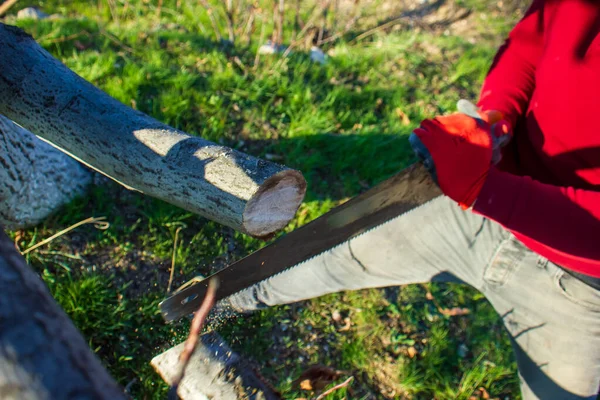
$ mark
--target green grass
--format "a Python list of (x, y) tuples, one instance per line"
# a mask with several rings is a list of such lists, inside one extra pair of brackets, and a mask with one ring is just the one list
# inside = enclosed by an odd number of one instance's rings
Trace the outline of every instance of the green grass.
[[(347, 40), (336, 42), (325, 48), (331, 55), (326, 65), (314, 64), (300, 48), (288, 58), (264, 57), (254, 66), (259, 30), (248, 45), (225, 46), (215, 42), (207, 15), (195, 2), (184, 2), (178, 11), (175, 1), (165, 1), (159, 18), (154, 3), (122, 0), (112, 12), (107, 2), (37, 1), (46, 12), (63, 14), (65, 19), (17, 22), (70, 68), (117, 99), (175, 127), (256, 155), (279, 157), (284, 164), (302, 171), (309, 184), (305, 203), (286, 231), (293, 230), (414, 161), (406, 137), (422, 118), (452, 111), (458, 98), (475, 98), (497, 46), (514, 21), (514, 15), (488, 13), (483, 21), (485, 2), (470, 0), (464, 4), (474, 9), (472, 32), (483, 32), (475, 42), (459, 35), (411, 30), (381, 32), (359, 42)], [(268, 309), (219, 327), (219, 331), (233, 348), (256, 363), (286, 398), (310, 397), (293, 383), (311, 364), (322, 364), (344, 371), (338, 383), (350, 375), (355, 376), (350, 389), (335, 392), (327, 399), (360, 398), (469, 399), (482, 386), (494, 397), (519, 398), (515, 365), (499, 318), (481, 295), (469, 288), (453, 284), (434, 284), (390, 290), (368, 290), (330, 295), (302, 303)], [(85, 197), (74, 200), (40, 226), (19, 232), (19, 244), (23, 249), (71, 224), (93, 215), (107, 217), (111, 227), (102, 231), (87, 225), (27, 255), (28, 262), (36, 269), (115, 378), (123, 385), (130, 383), (132, 397), (141, 399), (164, 398), (167, 389), (148, 364), (153, 356), (185, 339), (188, 322), (165, 326), (156, 306), (165, 295), (176, 229), (181, 228), (176, 255), (176, 284), (218, 268), (261, 247), (263, 243), (160, 201), (124, 189), (109, 181), (96, 183)], [(452, 317), (444, 316), (427, 296), (427, 289), (443, 307), (467, 307), (471, 314)], [(350, 321), (333, 322), (334, 312)]]

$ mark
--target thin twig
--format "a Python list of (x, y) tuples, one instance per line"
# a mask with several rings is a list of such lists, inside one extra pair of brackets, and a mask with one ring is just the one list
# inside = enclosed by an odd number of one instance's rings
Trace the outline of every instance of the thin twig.
[(333, 4), (334, 9), (332, 14), (332, 32), (336, 32), (337, 28), (338, 18), (337, 18), (339, 11), (339, 0), (334, 0), (334, 6)]
[(316, 46), (320, 46), (323, 38), (324, 32), (326, 28), (327, 22), (328, 10), (331, 3), (332, 2), (328, 2), (328, 6), (327, 7), (323, 7), (322, 12), (322, 17), (321, 22), (318, 33), (316, 44)]
[(260, 59), (260, 49), (264, 41), (265, 33), (265, 23), (263, 19), (261, 13), (257, 16), (260, 17), (261, 29), (260, 37), (255, 57), (254, 62), (253, 68), (256, 70), (258, 66)]
[(117, 15), (116, 8), (116, 4), (115, 6), (114, 0), (107, 0), (109, 7), (110, 12), (113, 20), (118, 24), (119, 23), (119, 19)]
[(255, 17), (255, 10), (254, 6), (250, 6), (249, 10), (249, 14), (246, 25), (245, 26), (242, 38), (242, 40), (246, 45), (247, 46), (250, 44), (251, 40), (251, 35), (253, 27), (253, 25)]
[(232, 59), (232, 60), (242, 71), (244, 76), (248, 75), (247, 74), (247, 69), (246, 67), (238, 56), (234, 56)]
[(217, 41), (220, 42), (222, 41), (222, 36), (219, 29), (217, 22), (214, 16), (212, 8), (210, 6), (206, 0), (199, 0), (200, 4), (204, 7), (208, 15), (214, 30), (216, 37)]
[[(290, 43), (290, 44), (284, 52), (281, 59), (284, 59), (298, 43), (302, 41), (303, 36), (309, 28), (313, 26), (313, 22), (315, 18), (319, 16), (322, 11), (322, 9), (318, 12), (314, 12), (301, 31), (298, 35), (298, 38), (294, 41)], [(330, 0), (325, 0), (322, 4), (322, 8), (329, 5)]]
[(190, 359), (194, 352), (198, 342), (202, 328), (210, 311), (215, 304), (216, 296), (216, 292), (218, 288), (218, 280), (215, 278), (211, 278), (208, 284), (208, 289), (205, 297), (199, 309), (195, 314), (191, 324), (189, 335), (184, 345), (182, 352), (179, 357), (179, 368), (173, 379), (169, 393), (169, 398), (177, 398), (177, 390), (179, 385), (184, 377), (185, 371)]
[(81, 261), (83, 260), (81, 256), (73, 254), (60, 252), (58, 251), (44, 250), (40, 250), (36, 253), (44, 255), (54, 255), (63, 257), (75, 260)]
[(158, 0), (158, 2), (156, 10), (156, 16), (159, 20), (160, 19), (162, 10), (163, 2), (163, 0)]
[(7, 0), (7, 1), (0, 5), (0, 16), (4, 15), (18, 0)]
[[(404, 20), (408, 18), (407, 16), (401, 16), (378, 26), (373, 28), (366, 31), (349, 41), (348, 43), (357, 42), (380, 31), (391, 27), (402, 22)], [(417, 25), (421, 25), (415, 20), (410, 21)]]
[(39, 247), (49, 243), (55, 239), (82, 225), (86, 224), (93, 223), (97, 229), (106, 230), (110, 225), (106, 220), (106, 217), (90, 217), (75, 224), (59, 232), (21, 252), (21, 255), (24, 255), (34, 250)]
[(99, 31), (102, 35), (106, 37), (115, 44), (119, 46), (131, 54), (134, 54), (134, 49), (128, 46), (121, 41), (112, 34), (107, 31), (103, 28), (99, 26)]
[(137, 379), (138, 378), (134, 378), (125, 386), (124, 391), (127, 394), (131, 394), (130, 391), (131, 391), (131, 387), (136, 383)]
[(355, 0), (352, 14), (353, 16), (346, 24), (343, 30), (339, 32), (337, 32), (333, 35), (321, 41), (321, 44), (324, 44), (332, 42), (336, 40), (350, 31), (350, 30), (354, 25), (360, 18), (362, 16), (358, 6), (359, 2), (358, 0)]
[(227, 28), (228, 29), (229, 41), (234, 44), (235, 38), (234, 25), (233, 2), (233, 0), (225, 0), (225, 12)]
[(274, 43), (278, 46), (282, 45), (283, 40), (283, 36), (284, 14), (285, 8), (284, 4), (284, 0), (278, 0), (277, 15), (277, 39)]
[(183, 227), (182, 228), (181, 226), (176, 229), (173, 247), (172, 262), (170, 274), (167, 291), (167, 294), (171, 292), (172, 284), (174, 276), (175, 267), (176, 255), (177, 245), (178, 235), (180, 231)]
[(315, 400), (321, 400), (325, 398), (325, 397), (333, 392), (349, 385), (349, 384), (353, 379), (353, 377), (349, 377), (347, 380), (329, 389), (318, 396)]
[(70, 40), (75, 39), (81, 36), (90, 36), (89, 32), (88, 32), (84, 30), (83, 31), (66, 36), (56, 38), (52, 39), (45, 39), (41, 38), (37, 41), (40, 42), (46, 45), (65, 42)]
[(300, 0), (296, 0), (295, 6), (295, 10), (294, 25), (292, 36), (292, 41), (295, 41), (297, 37), (298, 32), (301, 28), (300, 27), (301, 22), (300, 17)]

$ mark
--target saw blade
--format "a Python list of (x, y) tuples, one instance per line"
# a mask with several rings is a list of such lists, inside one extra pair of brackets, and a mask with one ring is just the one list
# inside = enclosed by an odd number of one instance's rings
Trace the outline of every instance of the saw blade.
[(161, 302), (159, 306), (164, 319), (170, 323), (196, 311), (204, 299), (210, 278), (218, 278), (220, 284), (216, 300), (221, 300), (295, 266), (423, 204), (440, 195), (441, 191), (433, 181), (427, 169), (420, 163), (416, 163), (397, 174), (305, 225), (289, 233), (270, 244), (223, 269), (204, 280), (175, 294)]

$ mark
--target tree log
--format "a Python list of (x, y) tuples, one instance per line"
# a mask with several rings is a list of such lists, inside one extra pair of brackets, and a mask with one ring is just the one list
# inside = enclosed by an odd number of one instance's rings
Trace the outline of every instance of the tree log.
[(34, 135), (1, 115), (0, 116), (0, 224), (9, 229), (16, 229), (28, 227), (39, 223), (63, 205), (84, 192), (91, 180), (91, 172), (69, 156), (42, 141)]
[(197, 137), (190, 136), (120, 103), (74, 73), (44, 50), (29, 36), (18, 28), (0, 24), (0, 112), (27, 129), (48, 141), (82, 162), (125, 185), (256, 237), (268, 236), (284, 227), (293, 217), (305, 194), (306, 183), (300, 172), (266, 161), (255, 158)]
[(55, 302), (44, 283), (27, 265), (10, 240), (4, 233), (0, 231), (0, 398), (9, 400), (66, 399), (125, 399), (123, 392), (111, 378), (68, 317)]
[[(210, 332), (201, 336), (197, 347), (191, 358), (177, 392), (180, 399), (185, 400), (207, 400), (211, 399), (230, 400), (280, 400), (279, 396), (269, 385), (256, 375), (246, 361), (232, 351), (219, 335), (214, 332)], [(181, 343), (152, 359), (151, 364), (154, 368), (168, 384), (172, 384), (172, 379), (178, 370), (179, 356), (183, 349), (185, 343)]]

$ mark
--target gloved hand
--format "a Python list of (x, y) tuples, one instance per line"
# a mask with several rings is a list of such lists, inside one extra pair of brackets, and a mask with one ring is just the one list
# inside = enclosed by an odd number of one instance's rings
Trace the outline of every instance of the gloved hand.
[(443, 192), (458, 203), (464, 209), (472, 207), (484, 184), (494, 157), (494, 162), (500, 159), (494, 156), (494, 150), (499, 155), (499, 147), (507, 142), (506, 138), (510, 138), (511, 129), (508, 123), (504, 121), (499, 113), (493, 111), (486, 113), (478, 112), (478, 119), (461, 113), (437, 117), (432, 120), (424, 120), (419, 127), (411, 135), (409, 139), (414, 150), (428, 168)]

